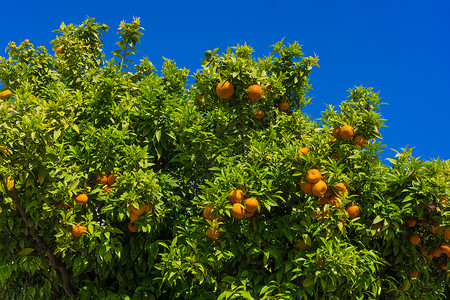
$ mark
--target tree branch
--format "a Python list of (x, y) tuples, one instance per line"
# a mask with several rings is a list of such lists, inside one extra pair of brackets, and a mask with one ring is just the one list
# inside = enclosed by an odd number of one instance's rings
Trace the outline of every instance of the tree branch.
[(25, 212), (25, 211), (20, 202), (18, 191), (14, 186), (8, 191), (10, 195), (14, 201), (15, 205), (19, 212), (25, 224), (28, 228), (28, 232), (34, 239), (38, 245), (38, 249), (47, 255), (49, 261), (52, 267), (60, 271), (62, 277), (63, 283), (63, 287), (67, 295), (70, 296), (74, 295), (70, 280), (70, 275), (66, 268), (58, 259), (48, 246), (45, 244), (40, 236), (38, 236), (37, 231), (34, 227), (29, 224), (28, 217)]

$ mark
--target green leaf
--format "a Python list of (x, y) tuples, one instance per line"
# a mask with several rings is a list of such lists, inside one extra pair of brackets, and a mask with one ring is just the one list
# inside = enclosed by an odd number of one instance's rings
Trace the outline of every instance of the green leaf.
[(21, 250), (18, 254), (20, 256), (26, 256), (33, 252), (36, 249), (32, 248), (25, 248)]

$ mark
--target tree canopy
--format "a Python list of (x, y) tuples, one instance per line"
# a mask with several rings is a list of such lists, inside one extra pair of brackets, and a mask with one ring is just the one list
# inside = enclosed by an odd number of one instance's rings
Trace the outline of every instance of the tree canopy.
[(188, 84), (189, 71), (166, 58), (160, 73), (146, 57), (136, 63), (132, 60), (143, 33), (138, 17), (118, 27), (119, 42), (110, 59), (105, 56), (102, 38), (110, 28), (89, 18), (79, 25), (61, 25), (51, 51), (26, 40), (18, 45), (12, 42), (7, 45), (7, 57), (0, 57), (0, 135), (0, 238), (0, 294), (1, 298), (92, 299), (335, 299), (443, 299), (449, 294), (450, 212), (447, 200), (450, 196), (450, 162), (439, 160), (426, 161), (413, 157), (409, 148), (403, 149), (385, 165), (381, 160), (380, 128), (384, 126), (379, 93), (366, 86), (353, 87), (338, 107), (328, 105), (319, 119), (313, 119), (307, 114), (310, 71), (318, 65), (319, 57), (304, 55), (299, 44), (275, 43), (266, 57), (254, 58), (252, 47), (245, 44), (228, 48), (221, 54), (218, 49), (206, 51), (200, 67), (193, 75), (194, 83)]

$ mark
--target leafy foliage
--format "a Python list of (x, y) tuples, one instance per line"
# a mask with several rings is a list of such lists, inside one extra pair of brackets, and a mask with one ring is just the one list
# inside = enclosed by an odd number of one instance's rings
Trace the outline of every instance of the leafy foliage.
[[(449, 242), (450, 228), (448, 199), (450, 195), (450, 161), (423, 161), (412, 156), (409, 148), (403, 149), (388, 165), (381, 162), (380, 128), (384, 126), (379, 95), (370, 88), (360, 86), (349, 90), (349, 96), (338, 107), (328, 106), (321, 119), (313, 120), (303, 112), (310, 101), (308, 77), (318, 62), (318, 56), (305, 57), (299, 44), (276, 43), (268, 57), (254, 59), (252, 48), (246, 44), (228, 48), (225, 53), (207, 51), (193, 85), (186, 84), (189, 72), (166, 58), (160, 75), (147, 57), (132, 67), (132, 58), (142, 35), (139, 19), (120, 23), (118, 48), (107, 62), (101, 38), (110, 28), (89, 18), (79, 26), (61, 24), (57, 38), (52, 43), (56, 55), (50, 54), (45, 47), (35, 47), (28, 41), (7, 44), (8, 58), (0, 58), (0, 82), (11, 94), (2, 96), (0, 107), (0, 176), (5, 185), (1, 185), (0, 219), (0, 294), (2, 298), (142, 299), (321, 299), (444, 299), (450, 292), (447, 268), (449, 254), (432, 252)], [(245, 195), (240, 204), (246, 210), (245, 198), (256, 198), (259, 206), (255, 213), (247, 211), (244, 219), (233, 218), (228, 194), (236, 188)], [(307, 171), (317, 168), (328, 188), (324, 199), (305, 193), (302, 187)], [(234, 92), (228, 100), (217, 97), (216, 86), (226, 81), (233, 83)], [(350, 125), (355, 135), (369, 141), (367, 145), (355, 143), (356, 138), (344, 139), (337, 129)], [(249, 85), (259, 85), (263, 93), (259, 100), (250, 100), (247, 94)], [(359, 216), (351, 218), (345, 208), (352, 204), (360, 208)], [(79, 224), (87, 229), (78, 237), (70, 232)], [(89, 201), (85, 205), (74, 199), (81, 194), (87, 195)], [(348, 192), (340, 194), (336, 191), (336, 184), (343, 184)], [(204, 218), (204, 208), (211, 207), (212, 218)], [(417, 246), (409, 242), (413, 234), (421, 239)], [(205, 235), (208, 229), (219, 235), (217, 239)], [(258, 109), (264, 112), (263, 119), (253, 116)], [(335, 193), (337, 206), (327, 199)], [(417, 278), (409, 274), (418, 270)], [(288, 110), (279, 105), (288, 103)]]

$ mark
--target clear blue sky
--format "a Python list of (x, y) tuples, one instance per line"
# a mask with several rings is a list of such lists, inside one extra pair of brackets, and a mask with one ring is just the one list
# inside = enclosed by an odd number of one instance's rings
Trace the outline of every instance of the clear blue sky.
[(56, 33), (52, 31), (58, 28), (61, 22), (79, 24), (88, 16), (111, 27), (105, 41), (107, 55), (115, 49), (117, 27), (123, 19), (130, 23), (134, 16), (141, 18), (141, 24), (145, 29), (137, 57), (147, 56), (160, 69), (164, 57), (175, 60), (178, 66), (190, 69), (192, 75), (199, 66), (205, 50), (217, 48), (224, 52), (227, 47), (245, 43), (254, 47), (256, 56), (267, 55), (273, 44), (285, 37), (285, 42), (299, 42), (307, 56), (316, 53), (320, 59), (320, 66), (311, 73), (313, 103), (304, 110), (316, 118), (325, 107), (324, 103), (337, 105), (347, 97), (349, 88), (361, 85), (373, 87), (389, 105), (382, 108), (382, 114), (387, 120), (387, 128), (382, 128), (383, 142), (388, 148), (384, 151), (383, 158), (395, 156), (395, 152), (389, 148), (399, 150), (407, 145), (414, 148), (413, 155), (427, 160), (431, 158), (450, 159), (449, 121), (450, 103), (450, 0), (417, 1), (374, 1), (362, 0), (340, 1), (176, 1), (69, 1), (4, 1), (1, 6), (2, 13), (0, 31), (0, 56), (7, 56), (3, 51), (9, 41), (18, 43), (28, 38), (35, 46), (42, 45), (50, 47), (49, 41), (55, 38)]

